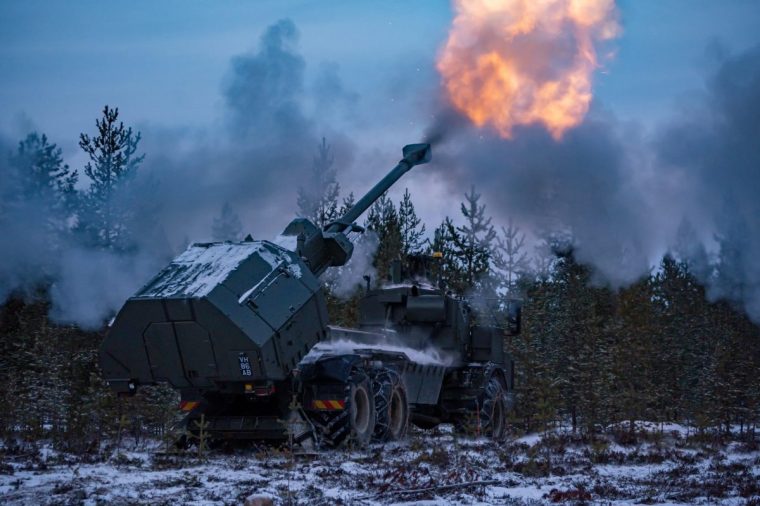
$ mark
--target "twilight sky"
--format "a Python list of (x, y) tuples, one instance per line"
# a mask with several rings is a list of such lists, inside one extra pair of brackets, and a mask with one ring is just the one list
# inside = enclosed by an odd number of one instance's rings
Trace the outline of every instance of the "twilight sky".
[[(211, 223), (226, 202), (239, 214), (245, 230), (260, 239), (274, 238), (294, 216), (297, 188), (308, 187), (310, 165), (322, 136), (333, 146), (341, 191), (361, 194), (397, 162), (402, 145), (422, 140), (432, 125), (441, 138), (433, 144), (433, 163), (412, 170), (390, 193), (396, 201), (407, 186), (429, 233), (447, 215), (459, 218), (462, 195), (474, 184), (498, 227), (512, 219), (533, 239), (571, 231), (577, 259), (592, 266), (598, 281), (618, 286), (631, 282), (655, 268), (666, 251), (692, 260), (711, 298), (730, 298), (760, 323), (760, 150), (760, 2), (756, 0), (617, 0), (622, 34), (598, 48), (613, 53), (593, 75), (593, 98), (587, 116), (562, 136), (551, 135), (542, 125), (516, 125), (511, 140), (457, 121), (441, 104), (441, 79), (434, 64), (448, 35), (455, 9), (445, 0), (324, 1), (134, 0), (129, 2), (6, 0), (0, 2), (0, 149), (7, 149), (32, 130), (43, 132), (62, 148), (67, 163), (81, 171), (85, 161), (76, 143), (80, 132), (92, 133), (104, 104), (119, 107), (123, 121), (142, 132), (141, 148), (147, 156), (128, 192), (121, 196), (131, 206), (136, 247), (133, 255), (114, 255), (70, 245), (62, 252), (52, 252), (34, 222), (34, 202), (1, 224), (0, 235), (16, 239), (0, 242), (0, 296), (35, 280), (20, 276), (25, 272), (57, 274), (52, 311), (58, 319), (96, 326), (188, 242), (210, 240)], [(477, 107), (512, 118), (511, 110), (533, 104), (518, 93), (544, 89), (518, 80), (521, 72), (492, 72), (503, 81), (467, 80), (469, 65), (495, 53), (520, 64), (517, 70), (569, 77), (578, 62), (593, 70), (583, 44), (606, 2), (590, 2), (592, 13), (565, 2), (521, 6), (541, 10), (537, 31), (503, 40), (519, 3), (487, 1), (488, 16), (475, 15), (466, 26), (458, 65), (444, 77), (449, 85), (452, 74)], [(731, 283), (713, 279), (709, 262), (719, 256), (731, 259), (721, 267)], [(497, 90), (517, 90), (503, 110), (504, 94), (490, 95), (482, 85), (497, 82)], [(555, 101), (542, 110), (549, 117), (562, 116), (566, 103)], [(575, 24), (552, 22), (570, 16)], [(599, 29), (594, 38), (613, 32)]]
[[(72, 167), (83, 163), (76, 146), (79, 131), (92, 131), (95, 118), (105, 103), (119, 107), (125, 121), (143, 131), (147, 148), (152, 132), (178, 131), (199, 132), (218, 129), (224, 115), (223, 89), (231, 77), (231, 60), (238, 55), (256, 51), (265, 28), (284, 18), (292, 20), (300, 33), (297, 50), (305, 59), (306, 96), (320, 86), (339, 85), (343, 99), (339, 107), (320, 109), (319, 98), (311, 106), (313, 113), (324, 119), (324, 132), (348, 132), (352, 141), (366, 153), (386, 154), (392, 162), (402, 144), (419, 140), (428, 118), (426, 108), (440, 85), (433, 61), (448, 31), (452, 15), (451, 5), (443, 0), (383, 1), (334, 0), (329, 2), (266, 0), (244, 2), (164, 1), (136, 0), (131, 2), (11, 0), (0, 3), (0, 134), (16, 140), (34, 127), (46, 133), (61, 146)], [(618, 2), (623, 33), (613, 45), (617, 53), (595, 76), (595, 107), (611, 111), (618, 119), (642, 126), (646, 131), (673, 113), (678, 103), (702, 88), (715, 55), (723, 51), (740, 52), (760, 41), (760, 2), (752, 0), (625, 0)], [(447, 192), (423, 175), (413, 173), (407, 182), (412, 192), (441, 197)], [(363, 160), (354, 159), (346, 174), (346, 187), (363, 191), (368, 173), (362, 167)], [(439, 199), (421, 203), (423, 215), (434, 221), (450, 207)]]
[[(443, 0), (381, 1), (333, 0), (329, 2), (268, 0), (203, 2), (135, 0), (131, 2), (11, 0), (0, 3), (0, 123), (3, 133), (19, 136), (31, 125), (46, 131), (62, 145), (73, 145), (75, 133), (89, 128), (103, 103), (117, 105), (132, 123), (154, 123), (169, 127), (209, 127), (219, 116), (220, 90), (233, 56), (254, 49), (264, 29), (281, 18), (291, 18), (300, 31), (300, 50), (307, 63), (307, 73), (314, 73), (323, 64), (337, 63), (339, 75), (348, 90), (358, 94), (361, 114), (371, 118), (382, 103), (382, 120), (395, 115), (394, 129), (420, 122), (414, 110), (400, 108), (387, 115), (388, 101), (408, 87), (429, 92), (437, 86), (433, 60), (447, 33), (452, 14), (450, 5)], [(754, 0), (625, 0), (618, 2), (624, 32), (617, 42), (617, 55), (596, 78), (596, 98), (622, 118), (649, 123), (663, 115), (682, 94), (700, 88), (712, 45), (719, 44), (737, 52), (760, 41), (760, 3)], [(416, 129), (409, 127), (404, 134), (413, 135)]]

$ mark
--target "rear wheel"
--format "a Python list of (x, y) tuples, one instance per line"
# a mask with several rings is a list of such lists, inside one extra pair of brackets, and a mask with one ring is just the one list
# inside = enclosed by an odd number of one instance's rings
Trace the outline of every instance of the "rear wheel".
[(507, 413), (508, 407), (505, 388), (499, 379), (494, 375), (486, 384), (473, 406), (469, 408), (464, 418), (455, 423), (457, 430), (467, 434), (485, 436), (495, 440), (502, 440), (507, 435)]
[(507, 428), (507, 409), (506, 392), (501, 382), (497, 377), (492, 377), (487, 384), (481, 397), (479, 417), (481, 434), (496, 440), (501, 440), (506, 436)]
[(376, 424), (373, 439), (379, 442), (402, 439), (407, 432), (409, 421), (409, 407), (405, 387), (401, 378), (398, 373), (390, 369), (383, 369), (373, 376), (373, 385), (376, 414)]
[(337, 411), (318, 411), (309, 413), (311, 420), (320, 435), (321, 441), (329, 446), (336, 447), (349, 440), (361, 446), (366, 445), (372, 438), (376, 424), (376, 416), (374, 398), (369, 378), (362, 371), (354, 371), (349, 378), (345, 386), (345, 400), (344, 409)]

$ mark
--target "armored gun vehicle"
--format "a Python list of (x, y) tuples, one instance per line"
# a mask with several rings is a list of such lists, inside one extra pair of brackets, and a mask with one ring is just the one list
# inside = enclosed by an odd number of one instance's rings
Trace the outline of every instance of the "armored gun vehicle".
[(504, 434), (513, 385), (512, 361), (502, 348), (505, 332), (519, 332), (519, 312), (510, 315), (508, 330), (473, 324), (471, 306), (442, 288), (415, 281), (404, 284), (398, 275), (394, 285), (368, 290), (360, 303), (360, 325), (356, 330), (329, 326), (326, 298), (319, 276), (329, 268), (343, 266), (354, 251), (348, 233), (362, 231), (354, 222), (409, 169), (432, 158), (429, 144), (414, 144), (404, 147), (401, 162), (340, 218), (321, 229), (305, 218), (294, 219), (281, 234), (295, 246), (291, 249), (265, 240), (193, 244), (122, 306), (100, 348), (100, 365), (111, 388), (120, 395), (132, 395), (140, 386), (166, 382), (181, 393), (180, 408), (188, 412), (187, 424), (204, 417), (204, 426), (211, 437), (223, 440), (276, 440), (285, 438), (294, 412), (307, 428), (296, 435), (298, 439), (311, 437), (335, 447), (350, 437), (358, 443), (403, 438), (410, 421), (424, 428), (452, 421), (459, 427), (497, 438)]

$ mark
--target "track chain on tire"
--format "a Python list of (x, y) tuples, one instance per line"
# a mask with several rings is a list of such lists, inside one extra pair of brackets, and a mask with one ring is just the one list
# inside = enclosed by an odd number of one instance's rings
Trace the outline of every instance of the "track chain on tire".
[(345, 409), (337, 411), (309, 411), (309, 419), (315, 428), (317, 433), (318, 443), (331, 447), (338, 447), (353, 435), (353, 431), (351, 425), (351, 391), (352, 385), (357, 385), (366, 381), (371, 393), (372, 383), (364, 372), (356, 368), (351, 374), (345, 384), (343, 398)]
[[(480, 418), (480, 426), (481, 434), (498, 440), (504, 437), (506, 430), (506, 393), (501, 383), (496, 377), (492, 377), (487, 384), (481, 397), (479, 414)], [(501, 420), (494, 420), (494, 416), (500, 416)]]
[(406, 397), (405, 390), (402, 379), (396, 371), (387, 368), (383, 368), (372, 375), (372, 383), (375, 400), (376, 420), (375, 430), (373, 436), (373, 440), (377, 442), (384, 442), (393, 439), (391, 424), (392, 397), (394, 392), (398, 389), (402, 389), (403, 400), (406, 405), (402, 408), (406, 411), (401, 415), (404, 416), (403, 425), (401, 432), (397, 437), (403, 436), (406, 431), (408, 420), (409, 409), (406, 403)]

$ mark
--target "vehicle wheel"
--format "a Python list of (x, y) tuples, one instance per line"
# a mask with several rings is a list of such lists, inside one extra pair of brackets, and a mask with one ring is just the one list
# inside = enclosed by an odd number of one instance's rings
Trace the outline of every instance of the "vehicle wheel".
[(345, 387), (345, 409), (338, 411), (312, 411), (309, 416), (319, 433), (321, 441), (329, 446), (337, 447), (349, 439), (360, 446), (364, 446), (371, 440), (376, 424), (376, 416), (374, 399), (369, 378), (363, 372), (355, 371), (349, 378)]
[(487, 384), (481, 398), (479, 413), (481, 434), (495, 440), (500, 440), (505, 437), (507, 430), (507, 406), (506, 393), (502, 384), (496, 377), (492, 377)]
[(376, 423), (373, 440), (380, 442), (403, 439), (407, 431), (409, 422), (409, 407), (404, 384), (398, 373), (387, 368), (382, 370), (373, 376), (373, 386), (376, 416)]

